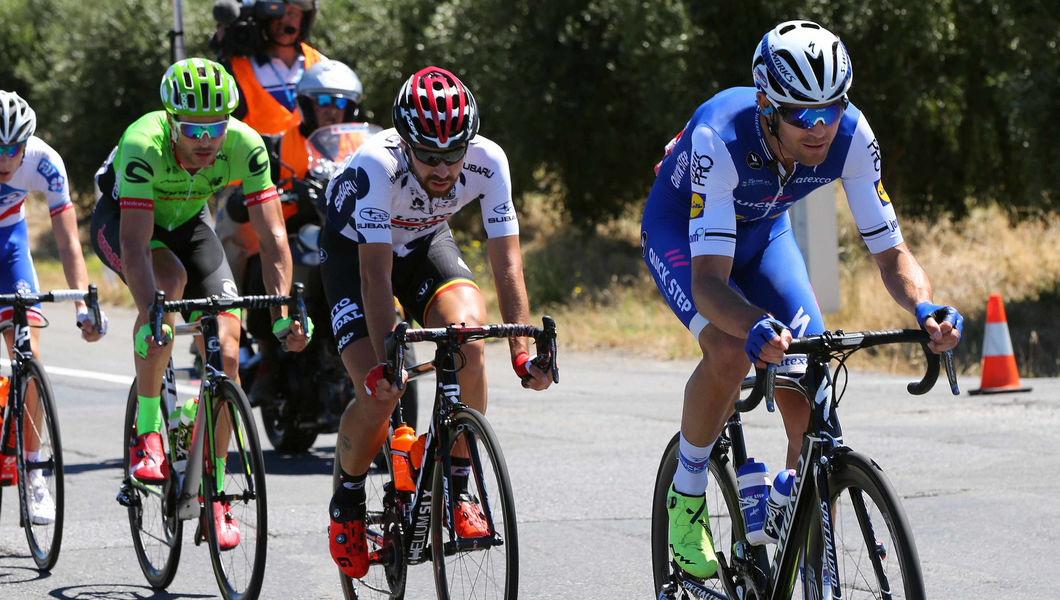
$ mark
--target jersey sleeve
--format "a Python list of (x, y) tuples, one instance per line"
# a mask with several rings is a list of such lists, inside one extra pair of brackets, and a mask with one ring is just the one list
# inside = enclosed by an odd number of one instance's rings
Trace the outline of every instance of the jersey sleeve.
[(716, 132), (708, 126), (700, 125), (693, 130), (691, 141), (691, 158), (689, 169), (691, 201), (689, 219), (689, 243), (691, 256), (708, 255), (735, 256), (736, 218), (733, 191), (738, 184), (738, 174), (728, 149)]
[(43, 193), (48, 204), (50, 215), (54, 216), (73, 207), (70, 196), (69, 180), (64, 162), (58, 152), (42, 141), (40, 143), (41, 151), (33, 168), (39, 180), (39, 188)]
[(869, 251), (875, 254), (896, 246), (902, 242), (903, 238), (893, 206), (882, 184), (881, 173), (881, 156), (878, 142), (863, 113), (859, 118), (848, 152), (841, 177), (848, 204), (858, 229)]
[(381, 146), (364, 147), (346, 160), (339, 174), (330, 181), (325, 193), (328, 205), (327, 219), (330, 225), (346, 237), (359, 243), (393, 243), (391, 224), (392, 202), (391, 181), (394, 174), (393, 161)]
[(118, 198), (122, 209), (133, 209), (154, 210), (154, 184), (154, 178), (165, 175), (165, 161), (160, 152), (160, 146), (152, 141), (149, 135), (132, 129), (120, 141), (114, 166), (117, 178)]
[(481, 178), (482, 184), (479, 197), (484, 228), (488, 238), (519, 235), (518, 219), (512, 200), (512, 189), (509, 162), (502, 148), (493, 142), (482, 145), (484, 152), (483, 165), (466, 162), (464, 166), (465, 176)]
[[(233, 146), (231, 163), (232, 173), (230, 181), (241, 181), (246, 205), (251, 206), (264, 203), (278, 197), (271, 175), (269, 157), (265, 144), (260, 134), (247, 126), (233, 126), (228, 134), (236, 136)], [(238, 120), (232, 122), (242, 124)]]

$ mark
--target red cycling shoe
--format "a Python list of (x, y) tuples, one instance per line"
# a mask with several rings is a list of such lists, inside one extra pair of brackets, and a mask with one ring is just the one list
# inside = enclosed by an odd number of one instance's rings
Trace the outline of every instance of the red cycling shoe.
[(138, 437), (136, 444), (131, 451), (130, 463), (132, 464), (131, 471), (131, 476), (142, 482), (149, 483), (160, 483), (166, 480), (169, 474), (168, 464), (166, 460), (160, 433), (156, 432), (149, 432)]
[(328, 530), (330, 551), (333, 559), (343, 573), (350, 578), (360, 579), (367, 574), (369, 567), (369, 559), (366, 538), (366, 528), (363, 520), (337, 521), (332, 517)]

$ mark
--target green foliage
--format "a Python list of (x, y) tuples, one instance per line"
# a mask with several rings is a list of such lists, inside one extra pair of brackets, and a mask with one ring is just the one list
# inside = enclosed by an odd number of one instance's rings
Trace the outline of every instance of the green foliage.
[[(483, 113), (482, 133), (501, 144), (509, 154), (516, 190), (558, 192), (570, 220), (583, 226), (608, 220), (646, 197), (664, 145), (699, 104), (724, 87), (750, 84), (749, 64), (755, 44), (777, 22), (793, 18), (814, 18), (840, 35), (851, 51), (856, 78), (850, 97), (868, 115), (883, 148), (885, 183), (903, 215), (964, 214), (972, 206), (996, 199), (1015, 214), (1060, 208), (1055, 179), (1048, 176), (1057, 158), (1060, 16), (1042, 0), (927, 0), (918, 4), (894, 0), (778, 0), (768, 3), (705, 2), (692, 0), (324, 0), (310, 43), (354, 68), (365, 84), (368, 119), (389, 127), (390, 104), (401, 82), (414, 70), (430, 63), (452, 69), (474, 89)], [(91, 176), (130, 121), (157, 106), (157, 82), (170, 60), (167, 33), (172, 27), (171, 3), (154, 0), (99, 0), (90, 6), (79, 0), (5, 0), (0, 6), (0, 87), (22, 92), (38, 111), (41, 134), (64, 155), (76, 189), (91, 190)], [(183, 1), (187, 54), (209, 56), (206, 41), (214, 28), (210, 0)]]

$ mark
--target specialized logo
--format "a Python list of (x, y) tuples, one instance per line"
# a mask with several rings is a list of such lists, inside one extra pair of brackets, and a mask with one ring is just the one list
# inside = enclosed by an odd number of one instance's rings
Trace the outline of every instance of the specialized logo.
[(705, 185), (707, 176), (712, 168), (714, 163), (713, 159), (709, 156), (704, 154), (693, 153), (690, 176), (693, 184), (700, 186)]
[(887, 206), (891, 204), (891, 201), (882, 184), (882, 180), (877, 180), (875, 187), (882, 206)]
[(221, 284), (223, 296), (228, 297), (235, 298), (239, 296), (238, 288), (234, 280), (228, 279), (224, 279)]
[(266, 152), (266, 148), (262, 145), (254, 149), (251, 153), (248, 160), (248, 167), (252, 175), (261, 175), (267, 170), (269, 165), (267, 156), (262, 159)]
[(154, 175), (152, 167), (144, 160), (140, 158), (132, 158), (126, 166), (124, 173), (124, 180), (130, 183), (139, 184), (148, 182)]
[(48, 183), (48, 188), (50, 192), (60, 192), (64, 189), (65, 183), (65, 179), (57, 167), (50, 162), (47, 158), (43, 158), (38, 164), (37, 171)]
[(747, 154), (746, 161), (747, 165), (753, 169), (761, 169), (764, 165), (764, 160), (760, 155), (753, 151), (752, 151)]
[(690, 219), (694, 219), (702, 215), (705, 203), (703, 197), (697, 193), (693, 193), (691, 201)]
[(422, 299), (430, 292), (434, 285), (433, 278), (428, 278), (421, 286), (418, 290), (416, 294), (416, 299)]

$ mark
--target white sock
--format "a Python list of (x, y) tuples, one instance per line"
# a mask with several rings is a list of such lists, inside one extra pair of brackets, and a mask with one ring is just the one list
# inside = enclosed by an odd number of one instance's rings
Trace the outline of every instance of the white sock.
[(714, 442), (705, 447), (699, 447), (691, 444), (681, 432), (679, 448), (679, 460), (673, 480), (674, 490), (686, 495), (695, 496), (704, 494), (708, 481), (708, 471), (707, 467)]
[(39, 461), (40, 455), (40, 451), (24, 451), (24, 457), (27, 462), (35, 462)]

